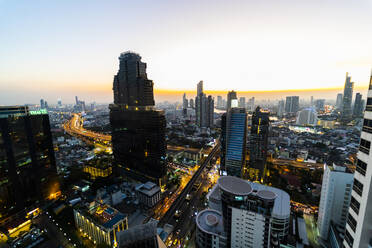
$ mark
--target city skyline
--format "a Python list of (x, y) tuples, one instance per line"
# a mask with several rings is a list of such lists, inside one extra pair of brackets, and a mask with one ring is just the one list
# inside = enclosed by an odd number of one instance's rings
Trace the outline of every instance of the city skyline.
[[(116, 72), (117, 62), (111, 58), (129, 49), (142, 54), (149, 64), (148, 73), (154, 81), (156, 90), (190, 90), (197, 81), (203, 80), (214, 90), (259, 91), (342, 87), (345, 72), (349, 71), (355, 82), (356, 89), (367, 86), (372, 54), (370, 47), (372, 36), (368, 25), (372, 20), (370, 15), (372, 4), (366, 0), (355, 3), (344, 1), (315, 1), (308, 3), (287, 0), (280, 3), (272, 1), (258, 3), (238, 1), (209, 3), (192, 1), (175, 3), (166, 1), (158, 5), (147, 1), (126, 4), (116, 1), (101, 3), (96, 1), (80, 2), (47, 3), (42, 1), (30, 2), (21, 2), (0, 1), (0, 7), (6, 11), (0, 17), (0, 30), (8, 35), (1, 36), (0, 85), (2, 104), (11, 104), (15, 102), (34, 102), (41, 98), (60, 98), (65, 99), (72, 95), (81, 95), (83, 99), (97, 98), (99, 102), (111, 102), (110, 93), (112, 79)], [(151, 37), (150, 43), (141, 37)]]

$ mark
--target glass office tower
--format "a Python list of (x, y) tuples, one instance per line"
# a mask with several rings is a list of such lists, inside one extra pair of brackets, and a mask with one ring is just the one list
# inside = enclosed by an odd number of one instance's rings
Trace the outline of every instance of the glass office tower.
[(56, 171), (56, 166), (48, 114), (46, 110), (34, 111), (29, 111), (27, 106), (13, 106), (9, 107), (0, 107), (0, 218), (2, 224), (10, 215), (32, 208), (39, 206), (39, 204), (52, 197), (59, 191), (59, 184)]

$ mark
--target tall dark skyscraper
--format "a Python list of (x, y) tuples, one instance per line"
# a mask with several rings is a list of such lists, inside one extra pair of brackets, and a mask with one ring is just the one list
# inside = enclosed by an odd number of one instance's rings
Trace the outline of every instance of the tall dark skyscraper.
[(244, 173), (244, 177), (249, 179), (253, 181), (257, 181), (261, 182), (264, 180), (264, 176), (266, 164), (267, 149), (268, 145), (269, 121), (269, 112), (263, 112), (258, 106), (252, 116), (251, 132), (249, 139), (249, 150), (250, 156), (248, 170)]
[(363, 115), (363, 104), (364, 106), (362, 99), (362, 95), (360, 93), (356, 93), (354, 105), (353, 114), (354, 117), (362, 117)]
[(113, 152), (117, 171), (137, 178), (144, 181), (149, 180), (161, 184), (166, 172), (165, 154), (166, 149), (165, 136), (166, 120), (163, 112), (154, 109), (153, 82), (147, 78), (146, 69), (146, 64), (141, 61), (140, 55), (132, 52), (126, 52), (121, 54), (119, 58), (120, 64), (118, 73), (114, 78), (113, 86), (114, 96), (114, 104), (110, 104), (110, 121), (112, 129), (112, 138)]
[(19, 213), (24, 217), (24, 213), (32, 208), (39, 207), (38, 204), (43, 202), (60, 190), (56, 170), (56, 166), (48, 113), (44, 110), (30, 111), (27, 106), (11, 106), (7, 107), (0, 107), (0, 223), (2, 224), (7, 221), (9, 216)]
[(223, 122), (221, 126), (222, 128), (221, 142), (222, 146), (221, 154), (221, 170), (227, 173), (224, 174), (238, 177), (242, 176), (243, 169), (246, 164), (246, 147), (247, 125), (247, 114), (244, 108), (231, 108), (227, 113), (223, 114), (222, 121)]
[(343, 95), (341, 119), (344, 121), (349, 121), (352, 115), (352, 108), (351, 110), (352, 100), (353, 88), (354, 84), (355, 83), (351, 82), (351, 77), (346, 72), (346, 78), (344, 88), (344, 93)]
[(237, 99), (237, 93), (234, 91), (229, 91), (227, 95), (227, 110), (231, 109), (232, 105), (231, 107), (231, 102), (233, 99)]

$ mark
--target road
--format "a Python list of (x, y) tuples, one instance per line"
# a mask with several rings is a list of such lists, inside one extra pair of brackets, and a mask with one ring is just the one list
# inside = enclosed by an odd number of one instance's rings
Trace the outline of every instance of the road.
[(111, 135), (103, 134), (95, 132), (88, 130), (83, 127), (83, 120), (81, 114), (73, 114), (72, 118), (63, 125), (64, 130), (71, 135), (80, 137), (81, 136), (93, 140), (102, 144), (107, 144), (111, 143)]

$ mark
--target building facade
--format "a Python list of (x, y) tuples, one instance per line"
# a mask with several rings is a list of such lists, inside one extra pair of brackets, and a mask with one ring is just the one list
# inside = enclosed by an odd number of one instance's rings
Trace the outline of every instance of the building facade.
[(351, 200), (343, 245), (347, 248), (351, 248), (367, 247), (371, 246), (372, 238), (372, 152), (370, 152), (372, 137), (372, 74), (371, 74), (368, 93), (367, 104), (364, 115), (364, 124), (362, 129), (359, 150), (357, 154), (356, 169), (354, 176), (354, 181)]
[(353, 112), (353, 117), (358, 118), (358, 117), (362, 117), (363, 115), (363, 109), (364, 105), (362, 99), (362, 95), (360, 93), (356, 93), (355, 98)]
[(56, 170), (56, 166), (48, 113), (45, 109), (34, 111), (29, 110), (27, 106), (9, 106), (7, 107), (0, 107), (0, 217), (0, 223), (6, 222), (8, 217), (14, 214), (32, 209), (51, 198), (58, 192), (60, 193), (59, 182)]
[(252, 121), (251, 130), (249, 138), (249, 163), (247, 171), (244, 172), (244, 177), (254, 181), (263, 182), (266, 168), (266, 162), (268, 142), (269, 126), (269, 113), (261, 110), (258, 106), (252, 116)]
[(343, 121), (349, 121), (352, 116), (352, 110), (351, 105), (352, 107), (352, 99), (354, 83), (352, 82), (351, 81), (351, 77), (346, 72), (346, 78), (344, 88), (343, 98), (342, 105), (342, 110), (341, 117)]
[[(211, 191), (213, 195), (209, 195), (209, 201), (213, 200), (215, 202), (211, 205), (218, 206), (218, 209), (222, 209), (222, 213), (215, 209), (202, 211), (198, 214), (197, 219), (198, 233), (202, 232), (207, 233), (204, 238), (207, 240), (215, 241), (217, 236), (219, 241), (223, 241), (221, 246), (209, 246), (210, 247), (231, 247), (235, 248), (248, 247), (279, 247), (280, 243), (284, 243), (289, 231), (290, 209), (290, 198), (288, 194), (282, 190), (247, 181), (236, 177), (224, 176), (219, 178), (217, 183)], [(215, 224), (213, 229), (209, 229), (210, 223), (208, 218)], [(222, 221), (222, 226), (218, 226)], [(207, 216), (212, 215), (212, 217)]]
[(246, 148), (247, 126), (247, 116), (245, 108), (230, 108), (225, 115), (223, 119), (227, 122), (222, 125), (223, 129), (224, 137), (221, 142), (225, 142), (223, 146), (222, 146), (224, 150), (222, 150), (224, 163), (223, 167), (226, 174), (232, 176), (241, 177), (243, 169), (246, 164)]
[(340, 110), (342, 107), (342, 103), (343, 95), (342, 93), (338, 93), (337, 95), (336, 102), (336, 109)]
[(234, 91), (229, 91), (227, 95), (227, 112), (230, 108), (231, 110), (232, 105), (231, 104), (232, 100), (237, 99), (237, 93)]
[(297, 113), (297, 112), (299, 109), (299, 96), (288, 96), (286, 97), (285, 108), (285, 112), (288, 113)]
[(298, 112), (297, 115), (296, 124), (299, 125), (313, 125), (311, 126), (317, 125), (318, 118), (316, 117), (318, 116), (316, 111), (312, 108), (307, 108)]
[(214, 124), (214, 100), (211, 95), (207, 97), (203, 92), (203, 81), (200, 81), (197, 85), (197, 95), (195, 99), (196, 119), (196, 124), (200, 127), (207, 127), (212, 128)]
[(154, 206), (158, 203), (161, 198), (161, 191), (160, 187), (155, 184), (151, 182), (147, 182), (147, 183), (139, 185), (136, 189), (136, 194), (141, 204), (149, 208), (153, 207)]
[(92, 202), (88, 207), (79, 205), (75, 207), (73, 211), (76, 228), (78, 229), (83, 237), (86, 237), (90, 240), (95, 244), (105, 244), (111, 247), (117, 247), (118, 243), (118, 239), (117, 238), (118, 232), (128, 229), (128, 221), (127, 216), (121, 213), (117, 210), (107, 205), (101, 204), (96, 202)]
[(319, 208), (318, 221), (319, 237), (326, 242), (330, 239), (329, 238), (331, 223), (340, 230), (345, 230), (348, 211), (351, 199), (351, 194), (353, 183), (353, 174), (347, 167), (334, 164), (330, 165), (325, 165), (325, 170), (323, 176), (321, 195)]
[(285, 110), (285, 104), (284, 100), (280, 100), (278, 103), (278, 111), (277, 113), (278, 117), (283, 117)]
[(154, 109), (153, 82), (147, 78), (146, 69), (146, 63), (141, 62), (141, 58), (138, 54), (131, 52), (126, 52), (119, 55), (120, 67), (118, 72), (114, 79), (113, 87), (114, 93), (114, 104), (110, 104), (110, 122), (112, 130), (112, 139), (113, 151), (116, 168), (116, 173), (123, 173), (136, 178), (142, 181), (146, 181), (150, 180), (160, 185), (166, 174), (166, 149), (165, 136), (166, 120), (163, 112)]

